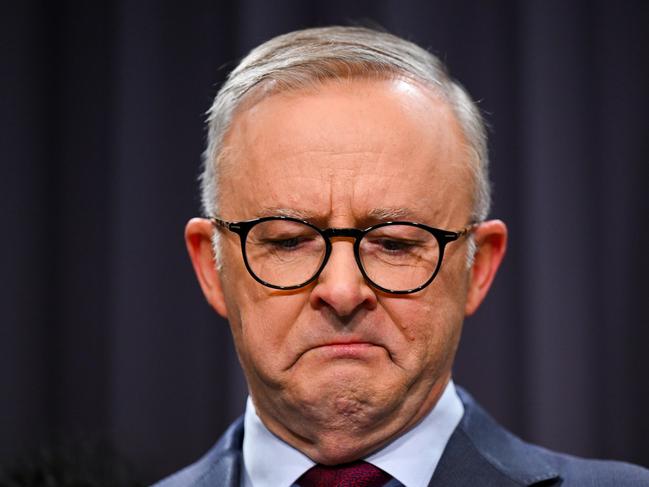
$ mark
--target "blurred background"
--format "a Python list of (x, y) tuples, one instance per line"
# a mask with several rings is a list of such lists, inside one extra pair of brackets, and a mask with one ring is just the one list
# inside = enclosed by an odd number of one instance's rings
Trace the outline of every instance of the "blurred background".
[(649, 466), (649, 320), (646, 307), (649, 301), (649, 116), (649, 3), (642, 1), (341, 1), (44, 1), (27, 0), (3, 5), (0, 20), (2, 60), (0, 123), (0, 285), (0, 465), (10, 466), (50, 446), (78, 439), (108, 445), (142, 483), (155, 480), (198, 458), (242, 411), (246, 393), (226, 324), (206, 305), (195, 279), (183, 243), (183, 224), (200, 211), (196, 179), (204, 140), (204, 113), (229, 70), (254, 46), (275, 35), (299, 28), (335, 24), (378, 25), (430, 49), (441, 57), (479, 103), (492, 129), (490, 142), (495, 201), (492, 216), (505, 219), (511, 231), (509, 253), (490, 297), (477, 315), (467, 320), (454, 375), (499, 421), (527, 440), (578, 455), (617, 458)]

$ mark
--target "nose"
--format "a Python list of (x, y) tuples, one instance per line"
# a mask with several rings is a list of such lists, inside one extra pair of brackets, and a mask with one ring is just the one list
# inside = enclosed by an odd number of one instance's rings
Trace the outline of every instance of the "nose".
[(328, 307), (337, 315), (341, 317), (347, 317), (361, 309), (372, 309), (376, 307), (377, 301), (376, 293), (366, 282), (356, 262), (354, 255), (353, 242), (345, 240), (332, 242), (332, 252), (310, 295), (310, 303), (315, 308)]

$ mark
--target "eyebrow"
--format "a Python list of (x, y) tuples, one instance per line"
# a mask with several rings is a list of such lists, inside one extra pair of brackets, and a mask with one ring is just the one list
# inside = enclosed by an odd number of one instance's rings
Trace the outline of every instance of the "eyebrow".
[(280, 207), (266, 207), (257, 212), (257, 217), (280, 216), (290, 217), (303, 220), (309, 220), (314, 218), (314, 214), (306, 211), (296, 209)]
[[(382, 222), (402, 220), (417, 220), (417, 218), (411, 210), (402, 207), (386, 208), (374, 208), (366, 214), (365, 218), (360, 219), (378, 222)], [(256, 217), (282, 216), (294, 218), (307, 221), (320, 220), (325, 219), (322, 215), (307, 211), (293, 208), (279, 207), (265, 207), (256, 212)]]
[(374, 208), (368, 213), (368, 217), (381, 221), (399, 220), (404, 218), (409, 219), (413, 219), (413, 214), (411, 210), (400, 207), (395, 208)]

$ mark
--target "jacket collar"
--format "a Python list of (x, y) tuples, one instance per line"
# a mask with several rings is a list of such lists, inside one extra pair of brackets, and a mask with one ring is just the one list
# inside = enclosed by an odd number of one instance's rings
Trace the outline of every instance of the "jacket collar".
[(458, 393), (465, 407), (465, 413), (460, 423), (452, 435), (430, 483), (430, 487), (450, 485), (480, 485), (481, 487), (528, 486), (560, 479), (557, 471), (543, 459), (544, 455), (537, 447), (527, 444), (507, 431), (495, 422), (474, 400), (467, 392), (458, 387)]
[(243, 456), (242, 454), (243, 432), (243, 417), (240, 417), (229, 427), (214, 448), (206, 455), (205, 462), (209, 467), (201, 478), (195, 483), (196, 487), (209, 487), (217, 485), (227, 487), (239, 487), (240, 483), (240, 474)]
[(226, 431), (219, 440), (203, 457), (193, 464), (154, 485), (153, 487), (211, 487), (215, 486), (224, 487), (240, 487), (240, 473), (242, 462), (243, 417), (239, 417)]
[[(465, 408), (464, 416), (449, 440), (431, 481), (430, 487), (458, 485), (489, 487), (528, 486), (559, 479), (558, 473), (544, 458), (543, 450), (525, 443), (498, 425), (474, 400), (467, 392), (458, 387), (457, 389)], [(192, 467), (173, 476), (168, 486), (181, 486), (206, 487), (216, 485), (226, 487), (239, 487), (242, 458), (243, 426), (243, 416), (229, 427), (216, 445), (198, 462)]]

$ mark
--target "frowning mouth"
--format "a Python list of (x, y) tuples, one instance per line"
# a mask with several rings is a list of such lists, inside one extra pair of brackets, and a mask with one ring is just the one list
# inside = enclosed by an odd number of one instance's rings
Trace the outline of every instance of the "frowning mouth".
[(361, 359), (365, 358), (370, 354), (374, 354), (379, 347), (377, 345), (367, 342), (357, 341), (359, 342), (334, 342), (320, 345), (311, 349), (311, 351), (324, 357), (332, 359), (336, 358), (340, 359), (344, 358), (351, 359)]

